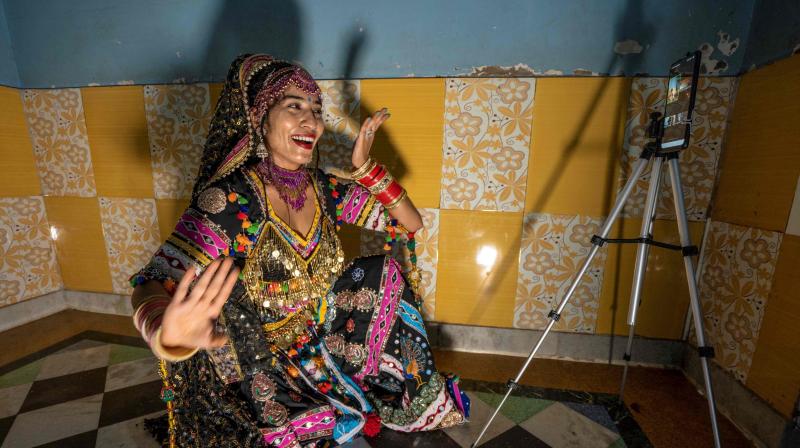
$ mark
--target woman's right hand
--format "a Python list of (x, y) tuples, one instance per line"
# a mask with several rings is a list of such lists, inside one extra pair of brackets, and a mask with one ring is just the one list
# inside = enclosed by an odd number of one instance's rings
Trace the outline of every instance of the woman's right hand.
[(184, 275), (177, 287), (175, 293), (162, 318), (160, 343), (166, 348), (175, 347), (208, 349), (221, 347), (227, 342), (227, 336), (215, 332), (215, 323), (238, 278), (239, 268), (233, 265), (233, 258), (225, 257), (224, 261), (218, 258), (206, 268), (194, 286), (190, 290), (190, 285), (196, 274), (194, 268), (189, 269)]

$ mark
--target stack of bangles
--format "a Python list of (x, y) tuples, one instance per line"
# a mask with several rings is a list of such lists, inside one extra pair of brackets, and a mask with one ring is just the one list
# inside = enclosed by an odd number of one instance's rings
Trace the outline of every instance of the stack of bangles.
[(378, 164), (373, 160), (370, 157), (365, 164), (353, 171), (352, 176), (354, 181), (368, 189), (385, 208), (390, 210), (398, 206), (407, 194), (405, 190), (388, 172), (384, 166)]

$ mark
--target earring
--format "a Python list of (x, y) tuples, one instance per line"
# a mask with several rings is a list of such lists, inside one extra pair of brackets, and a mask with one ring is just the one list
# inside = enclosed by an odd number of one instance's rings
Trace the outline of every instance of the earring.
[(263, 141), (260, 141), (256, 148), (256, 155), (262, 160), (267, 158), (269, 154), (269, 153)]

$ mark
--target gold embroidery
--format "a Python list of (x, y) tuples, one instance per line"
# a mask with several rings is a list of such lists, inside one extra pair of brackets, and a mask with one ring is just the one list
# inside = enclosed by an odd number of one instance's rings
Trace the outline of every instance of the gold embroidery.
[(183, 251), (188, 255), (194, 259), (199, 262), (202, 267), (208, 266), (213, 260), (209, 259), (207, 255), (202, 251), (196, 248), (192, 245), (172, 235), (166, 240), (177, 247)]
[(464, 423), (464, 417), (457, 409), (453, 409), (445, 415), (435, 429), (443, 429), (458, 425)]
[(313, 303), (312, 305), (278, 322), (265, 324), (261, 327), (265, 330), (265, 337), (268, 343), (273, 344), (285, 350), (294, 343), (297, 337), (305, 332), (307, 328), (307, 321), (314, 318), (312, 312), (309, 308), (313, 307)]
[[(249, 255), (242, 273), (243, 284), (250, 299), (269, 317), (278, 318), (297, 311), (323, 296), (343, 270), (344, 254), (333, 224), (323, 216), (319, 203), (315, 202), (315, 221), (308, 235), (302, 237), (287, 227), (286, 231), (279, 230), (280, 221), (265, 199), (270, 219), (265, 224), (253, 251)], [(287, 238), (301, 245), (316, 244), (306, 260), (298, 253)], [(270, 281), (264, 280), (264, 273), (277, 274), (283, 277)], [(316, 243), (305, 240), (316, 236), (320, 239)]]
[(364, 227), (366, 222), (370, 216), (376, 204), (375, 196), (371, 195), (367, 198), (367, 202), (361, 211), (359, 218), (356, 225), (360, 227)]
[(220, 188), (212, 187), (207, 189), (206, 189), (199, 195), (197, 203), (200, 209), (208, 213), (217, 214), (224, 210), (227, 202), (225, 193)]

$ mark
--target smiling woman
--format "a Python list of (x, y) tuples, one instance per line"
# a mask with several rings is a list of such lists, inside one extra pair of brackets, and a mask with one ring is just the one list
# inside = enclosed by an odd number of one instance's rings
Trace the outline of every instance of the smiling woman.
[(172, 364), (161, 363), (164, 385), (162, 396), (169, 406), (170, 444), (182, 446), (315, 446), (327, 438), (343, 444), (359, 434), (376, 435), (382, 425), (403, 432), (432, 430), (465, 422), (470, 404), (453, 377), (440, 374), (435, 368), (419, 306), (419, 299), (394, 259), (381, 255), (355, 259), (348, 267), (336, 232), (343, 222), (377, 230), (405, 227), (413, 250), (413, 232), (421, 227), (421, 218), (403, 189), (384, 168), (368, 157), (375, 133), (390, 114), (384, 109), (365, 120), (353, 150), (353, 182), (348, 183), (307, 167), (324, 129), (320, 90), (303, 68), (263, 55), (240, 56), (232, 65), (212, 123), (192, 202), (165, 243), (133, 280), (134, 323), (157, 355)]

